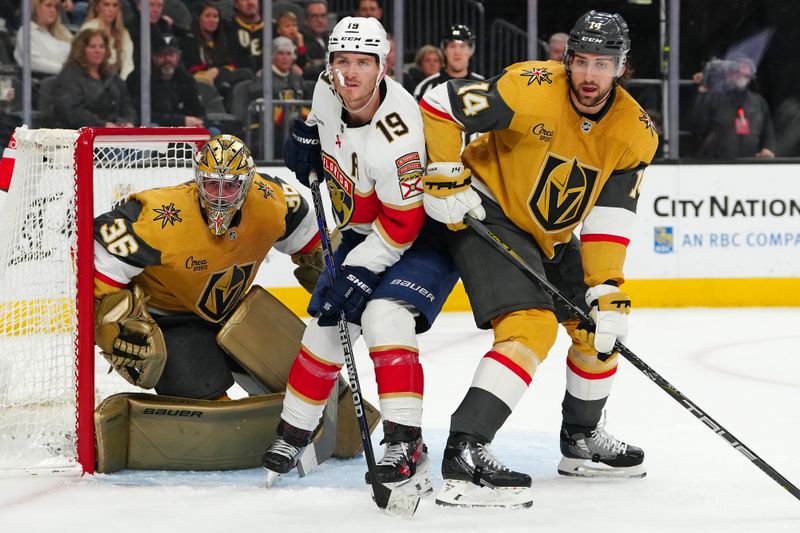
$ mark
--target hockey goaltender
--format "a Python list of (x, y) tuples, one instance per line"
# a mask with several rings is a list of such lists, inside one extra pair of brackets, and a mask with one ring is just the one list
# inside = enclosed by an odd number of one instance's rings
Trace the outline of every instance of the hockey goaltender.
[[(305, 328), (302, 321), (266, 291), (250, 284), (271, 247), (290, 255), (298, 267), (294, 273), (304, 288), (313, 289), (322, 267), (320, 241), (313, 214), (300, 194), (279, 179), (257, 173), (248, 149), (237, 137), (222, 135), (210, 139), (195, 157), (195, 181), (136, 193), (109, 212), (95, 218), (95, 341), (107, 361), (123, 378), (141, 389), (155, 389), (155, 393), (120, 393), (105, 399), (95, 410), (97, 471), (106, 473), (124, 469), (213, 470), (259, 467), (265, 445), (274, 441), (289, 371)], [(313, 452), (304, 454), (301, 474), (331, 456), (348, 458), (361, 453), (361, 440), (348, 387), (342, 380), (328, 398), (324, 417), (314, 435)], [(236, 381), (250, 397), (233, 401), (225, 394)], [(375, 409), (365, 403), (372, 430), (380, 419)]]

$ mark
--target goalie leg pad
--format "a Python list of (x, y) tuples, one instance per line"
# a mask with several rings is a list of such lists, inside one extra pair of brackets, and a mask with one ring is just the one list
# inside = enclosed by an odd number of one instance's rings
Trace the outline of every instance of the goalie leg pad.
[(303, 321), (271, 294), (259, 286), (254, 285), (221, 329), (217, 335), (217, 343), (252, 376), (272, 391), (285, 391), (291, 366), (298, 353), (305, 328)]
[(96, 431), (97, 472), (108, 473), (122, 469), (183, 470), (227, 470), (259, 467), (265, 445), (269, 445), (276, 440), (275, 430), (279, 422), (283, 395), (279, 394), (225, 401), (195, 400), (151, 395), (142, 393), (124, 393), (110, 396), (98, 406), (94, 415)]

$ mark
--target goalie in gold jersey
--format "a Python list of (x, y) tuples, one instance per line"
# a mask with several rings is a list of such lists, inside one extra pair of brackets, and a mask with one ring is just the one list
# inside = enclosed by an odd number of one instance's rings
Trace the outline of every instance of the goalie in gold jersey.
[[(259, 466), (264, 443), (275, 432), (288, 373), (304, 328), (302, 321), (257, 286), (245, 296), (269, 250), (274, 248), (287, 254), (299, 265), (295, 273), (301, 283), (312, 290), (322, 269), (320, 241), (315, 216), (298, 192), (278, 178), (258, 174), (248, 148), (235, 136), (221, 135), (210, 139), (194, 157), (195, 181), (133, 193), (116, 208), (95, 218), (95, 341), (113, 368), (130, 383), (145, 389), (155, 389), (158, 395), (123, 395), (130, 404), (105, 400), (96, 413), (99, 470), (108, 472), (120, 468), (217, 469)], [(213, 403), (205, 400), (225, 399), (235, 379), (254, 398)], [(130, 436), (118, 437), (119, 413), (129, 421)]]
[[(482, 359), (466, 396), (453, 415), (442, 467), (445, 484), (436, 501), (445, 505), (514, 507), (531, 505), (530, 476), (509, 470), (492, 455), (489, 444), (521, 398), (554, 342), (559, 321), (573, 338), (567, 359), (567, 384), (562, 410), (560, 474), (576, 476), (643, 477), (643, 450), (624, 443), (603, 430), (601, 419), (617, 366), (617, 353), (602, 361), (597, 354), (611, 352), (616, 340), (625, 338), (630, 300), (618, 287), (624, 282), (623, 268), (643, 171), (653, 158), (659, 139), (647, 114), (616, 81), (625, 75), (627, 53), (630, 47), (627, 25), (620, 15), (591, 11), (579, 19), (572, 30), (562, 63), (530, 61), (509, 66), (501, 75), (483, 82), (453, 80), (427, 93), (421, 102), (429, 160), (423, 198), (427, 214), (450, 227), (447, 245), (459, 268), (479, 327), (494, 330), (494, 344)], [(466, 214), (478, 218), (569, 298), (591, 313), (596, 323), (595, 332), (581, 328), (577, 321), (555, 309), (551, 298), (473, 231), (461, 231)], [(460, 152), (462, 133), (486, 132)], [(573, 234), (580, 224), (580, 239)]]

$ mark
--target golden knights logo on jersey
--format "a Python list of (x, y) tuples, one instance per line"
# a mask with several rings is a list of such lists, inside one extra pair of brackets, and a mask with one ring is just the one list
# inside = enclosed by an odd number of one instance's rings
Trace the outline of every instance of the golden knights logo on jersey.
[(346, 226), (350, 220), (354, 209), (354, 193), (355, 187), (353, 182), (350, 178), (340, 167), (336, 160), (327, 154), (323, 153), (322, 158), (323, 168), (325, 172), (327, 185), (329, 190), (333, 209), (337, 217), (340, 227)]
[(242, 265), (234, 265), (224, 270), (216, 272), (210, 275), (200, 298), (197, 304), (197, 308), (212, 321), (217, 322), (221, 320), (234, 309), (240, 300), (247, 286), (247, 282), (252, 274), (255, 262)]
[(548, 152), (544, 162), (529, 203), (534, 218), (545, 231), (557, 231), (578, 223), (582, 218), (595, 191), (600, 170), (582, 164), (575, 159), (567, 159)]

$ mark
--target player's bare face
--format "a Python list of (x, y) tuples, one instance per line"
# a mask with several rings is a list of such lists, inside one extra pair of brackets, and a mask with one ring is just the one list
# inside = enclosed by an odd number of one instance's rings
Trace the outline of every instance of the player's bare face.
[(612, 56), (581, 52), (577, 52), (572, 55), (569, 63), (571, 83), (571, 94), (576, 107), (583, 112), (592, 113), (598, 111), (607, 98), (610, 92), (617, 74), (617, 62)]
[(447, 43), (443, 53), (446, 59), (447, 70), (451, 75), (456, 74), (466, 74), (468, 69), (469, 61), (473, 54), (473, 48), (467, 42), (461, 41), (451, 41)]
[(331, 70), (335, 89), (349, 109), (359, 109), (367, 104), (375, 90), (379, 73), (380, 73), (377, 59), (374, 55), (348, 52), (336, 52), (331, 65)]

